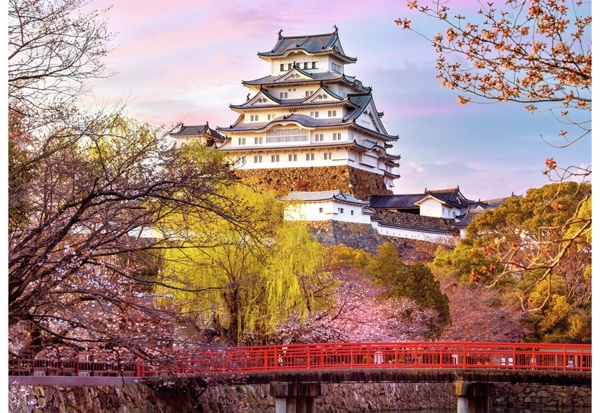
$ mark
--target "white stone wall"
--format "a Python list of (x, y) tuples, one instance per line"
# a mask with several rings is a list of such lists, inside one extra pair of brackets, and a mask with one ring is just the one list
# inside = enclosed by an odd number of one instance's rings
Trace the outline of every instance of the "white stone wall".
[(309, 221), (331, 221), (329, 220), (344, 222), (370, 224), (370, 216), (362, 213), (362, 206), (348, 204), (336, 201), (330, 199), (319, 202), (299, 203), (294, 203), (286, 206), (284, 214), (284, 219), (288, 220)]
[(440, 243), (447, 243), (456, 239), (456, 236), (449, 234), (439, 234), (426, 231), (422, 231), (415, 229), (399, 228), (384, 226), (385, 225), (380, 226), (378, 222), (373, 222), (372, 225), (379, 235), (389, 237), (400, 238), (424, 241)]

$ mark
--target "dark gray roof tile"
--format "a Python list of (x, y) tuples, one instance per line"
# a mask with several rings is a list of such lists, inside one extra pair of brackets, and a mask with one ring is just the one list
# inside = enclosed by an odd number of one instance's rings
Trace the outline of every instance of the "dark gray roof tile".
[(257, 53), (258, 55), (265, 58), (283, 56), (288, 52), (301, 50), (309, 54), (334, 53), (349, 63), (355, 62), (358, 59), (346, 55), (342, 47), (338, 34), (337, 28), (333, 33), (313, 35), (289, 36), (282, 36), (280, 30), (278, 39), (275, 45), (270, 51)]

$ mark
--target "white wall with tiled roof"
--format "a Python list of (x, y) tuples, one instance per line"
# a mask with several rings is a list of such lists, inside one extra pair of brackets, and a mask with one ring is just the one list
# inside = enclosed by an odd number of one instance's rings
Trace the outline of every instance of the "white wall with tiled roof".
[(458, 208), (453, 208), (447, 205), (441, 201), (434, 198), (430, 198), (420, 203), (420, 215), (427, 216), (443, 218), (454, 218), (461, 213)]
[(376, 230), (378, 234), (387, 237), (417, 240), (439, 243), (450, 243), (456, 239), (456, 235), (449, 232), (432, 232), (425, 229), (411, 228), (396, 226), (387, 226), (383, 223), (373, 222), (372, 227)]

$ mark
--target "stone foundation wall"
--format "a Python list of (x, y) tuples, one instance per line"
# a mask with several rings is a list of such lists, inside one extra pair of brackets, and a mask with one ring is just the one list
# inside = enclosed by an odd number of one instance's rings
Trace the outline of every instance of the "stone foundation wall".
[[(274, 400), (269, 394), (269, 385), (239, 385), (212, 387), (207, 389), (164, 387), (156, 390), (140, 384), (117, 386), (38, 386), (12, 385), (9, 389), (9, 413), (210, 413), (274, 413)], [(322, 395), (316, 398), (316, 411), (320, 413), (346, 412), (346, 413), (393, 410), (441, 410), (456, 411), (456, 399), (452, 394), (452, 383), (334, 383), (322, 385)], [(534, 384), (496, 383), (492, 406), (501, 406), (537, 412), (564, 412), (591, 413), (591, 386), (557, 386)]]
[(383, 176), (346, 166), (332, 166), (327, 167), (286, 168), (274, 169), (236, 170), (236, 176), (275, 190), (277, 196), (284, 196), (289, 194), (290, 190), (306, 191), (340, 190), (345, 193), (350, 193), (358, 199), (368, 200), (370, 195), (385, 195), (393, 193), (386, 189)]
[(425, 241), (394, 238), (380, 235), (368, 224), (351, 223), (332, 221), (312, 221), (307, 223), (308, 228), (315, 236), (320, 243), (327, 246), (333, 246), (341, 244), (357, 249), (361, 249), (371, 254), (375, 254), (379, 246), (385, 242), (391, 242), (397, 247), (400, 253), (400, 258), (407, 263), (428, 261), (432, 261), (438, 244)]
[(533, 383), (495, 383), (495, 396), (492, 401), (492, 405), (505, 406), (517, 409), (537, 409), (546, 412), (591, 412), (591, 387), (585, 386), (550, 386)]

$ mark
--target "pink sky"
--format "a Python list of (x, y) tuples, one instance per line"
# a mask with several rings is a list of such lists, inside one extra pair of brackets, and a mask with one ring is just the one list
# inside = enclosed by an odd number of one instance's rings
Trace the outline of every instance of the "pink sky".
[[(435, 75), (435, 52), (419, 35), (401, 29), (393, 21), (399, 17), (409, 17), (421, 31), (432, 33), (445, 30), (432, 19), (425, 19), (406, 9), (402, 1), (377, 0), (365, 1), (231, 1), (154, 1), (120, 0), (106, 13), (109, 30), (117, 33), (113, 43), (116, 49), (107, 56), (106, 64), (116, 73), (112, 78), (98, 82), (93, 91), (98, 103), (127, 100), (129, 115), (154, 125), (203, 124), (207, 121), (213, 126), (226, 126), (236, 120), (237, 114), (229, 110), (228, 105), (242, 103), (249, 91), (241, 85), (242, 80), (251, 80), (269, 74), (269, 65), (257, 57), (257, 52), (269, 50), (275, 43), (278, 31), (283, 28), (283, 35), (329, 33), (337, 25), (343, 47), (348, 55), (359, 58), (357, 64), (346, 66), (346, 72), (371, 87), (378, 110), (386, 112), (383, 120), (390, 134), (400, 136), (394, 152), (402, 155), (399, 180), (395, 192), (406, 193), (460, 186), (463, 193), (471, 199), (487, 199), (524, 193), (527, 188), (540, 186), (548, 182), (542, 173), (545, 157), (554, 157), (561, 165), (591, 164), (590, 141), (579, 142), (575, 147), (563, 150), (552, 149), (541, 140), (540, 135), (551, 136), (560, 129), (546, 116), (530, 114), (517, 105), (456, 105), (456, 93), (440, 87)], [(468, 15), (477, 3), (470, 0), (452, 1), (448, 4), (458, 6), (463, 14)], [(91, 6), (98, 9), (108, 7), (111, 1), (92, 1)]]

